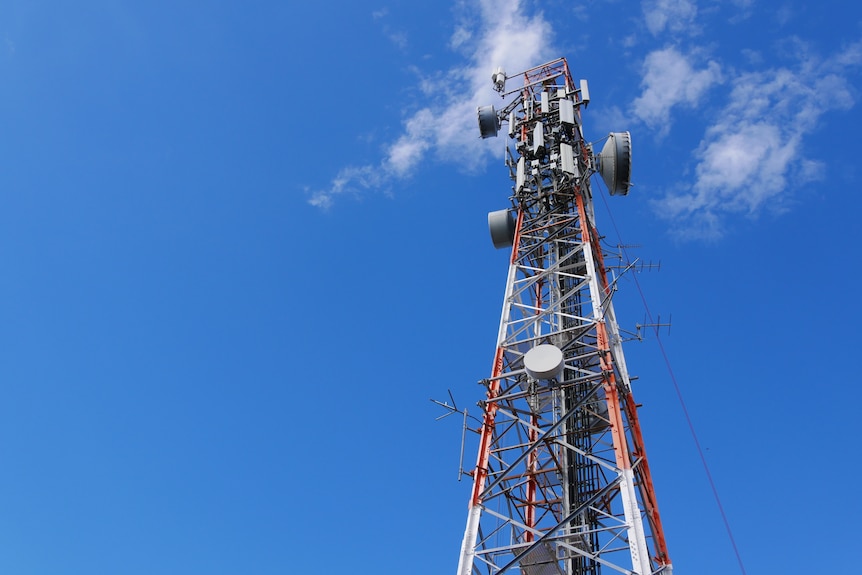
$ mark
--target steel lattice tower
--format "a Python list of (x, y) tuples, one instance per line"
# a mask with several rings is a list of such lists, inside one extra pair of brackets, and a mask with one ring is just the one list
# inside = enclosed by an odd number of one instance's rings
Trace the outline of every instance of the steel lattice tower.
[(628, 193), (632, 149), (628, 132), (612, 133), (599, 154), (583, 138), (581, 110), (589, 100), (585, 80), (575, 87), (565, 59), (558, 59), (508, 79), (523, 78), (523, 86), (506, 92), (507, 75), (499, 68), (492, 77), (496, 90), (511, 100), (499, 113), (491, 105), (478, 109), (482, 137), (495, 136), (501, 127), (508, 125), (507, 165), (514, 183), (511, 209), (488, 214), (492, 237), (496, 246), (512, 248), (493, 371), (487, 380), (478, 455), (466, 528), (457, 575), (513, 573), (528, 575), (562, 575), (611, 573), (671, 575), (671, 568), (612, 301), (615, 286), (610, 283), (596, 229), (590, 180), (598, 172), (614, 196)]

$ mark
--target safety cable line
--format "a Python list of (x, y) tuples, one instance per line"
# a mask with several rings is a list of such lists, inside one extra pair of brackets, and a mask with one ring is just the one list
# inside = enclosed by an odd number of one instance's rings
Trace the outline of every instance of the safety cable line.
[[(659, 326), (655, 323), (645, 296), (635, 273), (633, 277), (649, 321), (653, 328), (657, 342), (692, 437), (712, 491), (741, 571), (743, 575), (747, 575), (746, 570), (729, 522), (711, 472), (688, 410), (674, 372), (668, 355), (665, 349), (659, 333)], [(607, 213), (616, 233), (620, 248), (626, 260), (627, 266), (631, 261), (603, 190), (601, 196)]]

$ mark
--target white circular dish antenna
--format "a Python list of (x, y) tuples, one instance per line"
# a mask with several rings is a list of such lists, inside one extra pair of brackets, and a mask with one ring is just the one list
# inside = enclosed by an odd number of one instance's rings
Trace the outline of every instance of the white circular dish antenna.
[(564, 362), (563, 352), (557, 347), (551, 344), (542, 344), (533, 348), (526, 353), (523, 360), (527, 374), (533, 378), (539, 380), (545, 380), (555, 378), (559, 378), (562, 373)]

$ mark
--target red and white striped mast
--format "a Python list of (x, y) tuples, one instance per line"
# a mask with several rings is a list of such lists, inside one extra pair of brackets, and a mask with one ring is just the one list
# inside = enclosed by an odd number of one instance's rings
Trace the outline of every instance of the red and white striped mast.
[[(491, 76), (496, 89), (507, 101), (500, 112), (489, 105), (478, 110), (482, 138), (495, 136), (504, 125), (508, 130), (507, 165), (514, 183), (510, 209), (489, 213), (489, 226), (495, 246), (512, 248), (496, 351), (484, 402), (478, 455), (457, 575), (516, 573), (527, 575), (576, 575), (609, 572), (643, 575), (672, 571), (612, 301), (614, 286), (609, 283), (594, 217), (591, 176), (599, 172), (612, 195), (627, 195), (630, 184), (631, 142), (628, 132), (610, 134), (600, 154), (584, 141), (580, 111), (590, 100), (585, 80), (575, 87), (565, 59), (558, 59), (509, 78), (500, 68)], [(523, 85), (507, 92), (507, 80), (523, 79)]]

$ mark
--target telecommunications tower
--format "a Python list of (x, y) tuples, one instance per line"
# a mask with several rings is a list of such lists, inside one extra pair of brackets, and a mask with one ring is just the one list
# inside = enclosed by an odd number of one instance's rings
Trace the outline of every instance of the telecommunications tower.
[[(499, 112), (492, 106), (478, 108), (481, 137), (494, 137), (504, 125), (510, 139), (505, 158), (514, 185), (510, 208), (488, 214), (492, 241), (497, 248), (512, 248), (495, 356), (490, 377), (482, 382), (486, 388), (479, 445), (467, 522), (457, 575), (517, 573), (525, 575), (672, 574), (671, 561), (667, 550), (612, 301), (616, 283), (610, 282), (595, 222), (590, 179), (599, 173), (612, 195), (627, 195), (630, 186), (631, 140), (628, 132), (610, 133), (599, 154), (584, 140), (580, 113), (590, 100), (586, 80), (575, 86), (565, 59), (558, 59), (509, 78), (501, 68), (491, 78), (506, 103)], [(508, 89), (515, 79), (523, 84)]]

